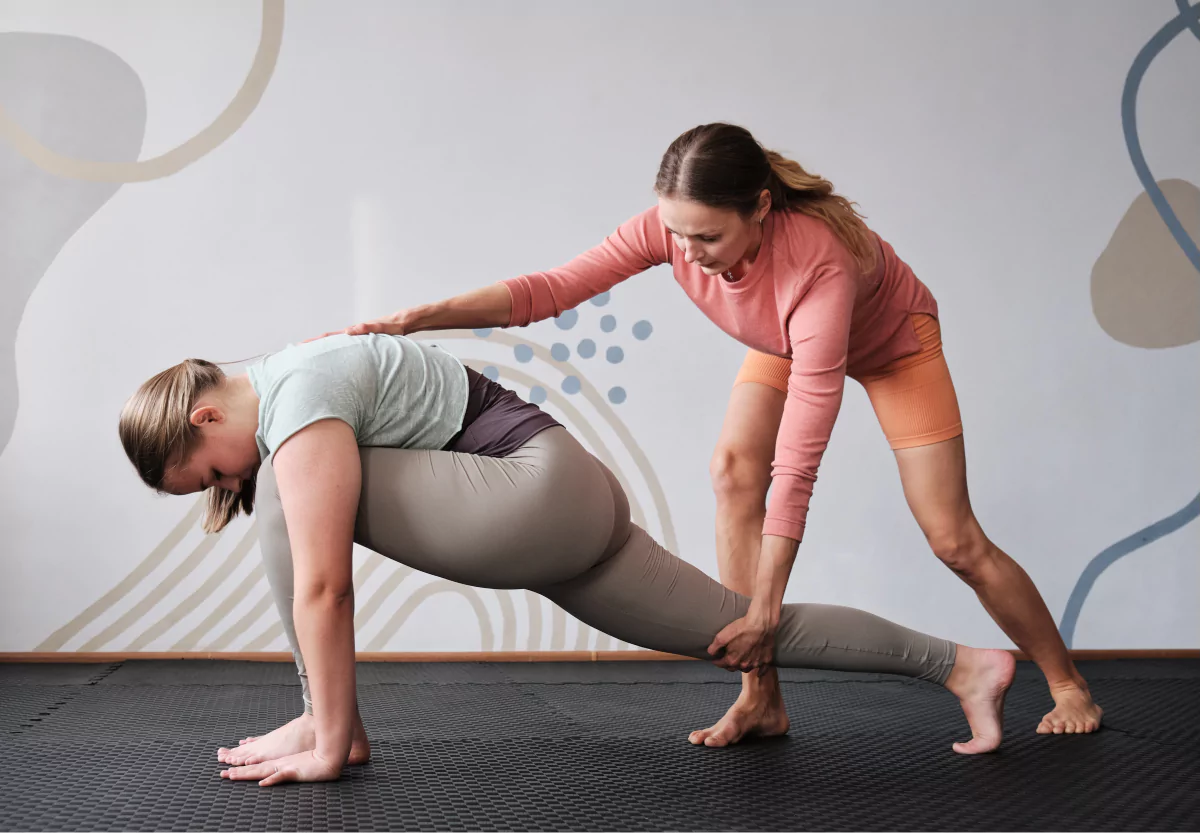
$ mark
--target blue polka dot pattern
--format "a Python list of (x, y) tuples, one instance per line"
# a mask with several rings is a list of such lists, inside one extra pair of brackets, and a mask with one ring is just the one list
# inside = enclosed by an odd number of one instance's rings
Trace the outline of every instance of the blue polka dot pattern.
[(606, 291), (591, 299), (590, 302), (594, 305), (600, 307), (608, 304), (611, 298), (609, 291)]
[(559, 329), (566, 330), (573, 328), (578, 321), (579, 316), (576, 310), (572, 309), (566, 311), (561, 315), (554, 319), (556, 325)]
[(570, 394), (575, 394), (579, 392), (581, 388), (581, 384), (579, 378), (575, 376), (568, 376), (563, 381), (561, 387), (564, 392)]
[(632, 329), (634, 337), (639, 340), (647, 340), (653, 331), (653, 328), (650, 322), (645, 319), (634, 324)]
[(604, 315), (600, 321), (600, 327), (602, 331), (608, 333), (612, 332), (616, 329), (617, 323), (616, 318), (612, 315)]
[(499, 371), (497, 367), (493, 366), (487, 366), (482, 370), (482, 375), (495, 382), (499, 379)]
[(521, 344), (514, 347), (514, 354), (517, 361), (521, 363), (527, 363), (531, 361), (534, 355), (533, 349), (527, 345)]
[(478, 337), (483, 338), (487, 338), (491, 333), (493, 328), (478, 328), (473, 330), (473, 333)]
[(580, 356), (585, 359), (592, 358), (596, 353), (596, 345), (594, 341), (590, 339), (584, 339), (577, 345), (577, 351)]
[(529, 401), (535, 404), (541, 404), (547, 400), (547, 391), (541, 386), (533, 386), (530, 390), (529, 397)]
[(551, 352), (552, 358), (556, 361), (562, 362), (567, 361), (570, 357), (570, 349), (564, 343), (554, 343), (551, 348)]
[(622, 404), (626, 399), (626, 391), (621, 387), (613, 387), (608, 392), (608, 398), (611, 403), (616, 404)]
[(610, 363), (615, 364), (620, 363), (624, 358), (624, 353), (621, 347), (617, 346), (610, 346), (606, 352), (606, 358)]

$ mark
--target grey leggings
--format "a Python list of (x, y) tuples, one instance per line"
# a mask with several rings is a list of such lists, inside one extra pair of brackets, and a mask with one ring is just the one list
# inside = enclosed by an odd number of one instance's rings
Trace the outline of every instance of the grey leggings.
[[(612, 473), (559, 425), (540, 432), (508, 457), (496, 458), (442, 451), (361, 448), (362, 488), (354, 541), (417, 570), (467, 585), (492, 588), (527, 588), (543, 596), (583, 622), (618, 639), (650, 649), (710, 660), (707, 648), (720, 630), (746, 613), (749, 601), (665, 550), (630, 519), (628, 500)], [(891, 673), (944, 683), (955, 661), (956, 644), (913, 631), (856, 608), (803, 603), (783, 605), (774, 650), (777, 666)], [(313, 709), (293, 621), (293, 566), (287, 530), (270, 459), (259, 470), (256, 497), (261, 549), (272, 590), (302, 681), (306, 711)]]

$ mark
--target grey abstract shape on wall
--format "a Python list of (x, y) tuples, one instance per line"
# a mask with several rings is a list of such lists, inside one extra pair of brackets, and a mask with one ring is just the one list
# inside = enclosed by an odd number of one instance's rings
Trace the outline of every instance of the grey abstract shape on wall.
[[(69, 154), (113, 161), (135, 161), (140, 154), (146, 123), (146, 100), (143, 85), (133, 69), (113, 53), (93, 43), (74, 37), (36, 33), (0, 33), (0, 103), (44, 143)], [(118, 191), (119, 184), (64, 179), (45, 172), (8, 145), (0, 142), (0, 283), (0, 454), (7, 445), (15, 425), (19, 396), (15, 359), (16, 334), (26, 306), (41, 278), (72, 236)]]

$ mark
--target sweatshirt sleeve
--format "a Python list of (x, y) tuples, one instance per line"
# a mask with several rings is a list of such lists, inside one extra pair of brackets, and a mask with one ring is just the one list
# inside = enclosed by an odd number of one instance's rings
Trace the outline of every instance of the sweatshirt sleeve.
[(802, 282), (802, 291), (786, 323), (792, 350), (792, 362), (786, 402), (778, 434), (772, 474), (772, 489), (762, 534), (802, 540), (809, 504), (821, 459), (829, 441), (842, 401), (845, 384), (850, 326), (855, 297), (855, 283), (844, 264), (826, 262), (816, 267), (809, 280)]
[(606, 291), (618, 283), (659, 264), (670, 262), (670, 245), (656, 206), (627, 221), (600, 244), (553, 270), (522, 275), (502, 282), (512, 296), (512, 310), (509, 326), (526, 326), (534, 322), (557, 316), (581, 303)]

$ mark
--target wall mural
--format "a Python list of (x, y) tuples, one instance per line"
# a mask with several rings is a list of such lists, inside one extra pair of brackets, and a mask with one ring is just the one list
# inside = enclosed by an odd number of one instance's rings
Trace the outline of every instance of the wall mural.
[[(1201, 261), (1198, 250), (1199, 227), (1198, 186), (1181, 180), (1155, 181), (1143, 154), (1135, 116), (1139, 85), (1152, 62), (1174, 38), (1188, 30), (1201, 39), (1198, 4), (1190, 6), (1186, 0), (1177, 0), (1178, 15), (1163, 26), (1137, 55), (1127, 75), (1121, 102), (1122, 127), (1130, 158), (1144, 190), (1124, 216), (1092, 270), (1091, 290), (1093, 309), (1098, 323), (1112, 338), (1136, 348), (1173, 348), (1198, 341), (1200, 299), (1198, 276)], [(1106, 548), (1088, 563), (1071, 591), (1059, 628), (1067, 646), (1072, 647), (1081, 610), (1098, 578), (1117, 561), (1197, 519), (1201, 508), (1201, 493), (1181, 509)]]
[[(14, 352), (16, 332), (28, 298), (66, 242), (125, 184), (167, 177), (196, 162), (230, 137), (251, 116), (270, 82), (283, 41), (284, 0), (263, 0), (260, 44), (242, 88), (212, 124), (178, 147), (152, 159), (138, 160), (146, 126), (146, 97), (136, 72), (110, 51), (80, 38), (38, 33), (0, 33), (0, 199), (23, 208), (4, 212), (18, 221), (0, 225), (0, 348), (0, 453), (11, 437), (19, 401)], [(171, 651), (254, 651), (287, 649), (258, 557), (254, 522), (235, 523), (218, 535), (197, 537), (203, 502), (197, 501), (162, 541), (110, 590), (35, 647), (39, 651), (140, 651), (171, 633)], [(1142, 154), (1134, 115), (1139, 86), (1149, 65), (1170, 41), (1187, 30), (1198, 36), (1198, 6), (1176, 0), (1178, 13), (1141, 50), (1130, 69), (1122, 96), (1122, 125), (1132, 163), (1144, 187), (1093, 267), (1091, 285), (1092, 309), (1101, 328), (1118, 342), (1142, 349), (1174, 347), (1198, 342), (1198, 188), (1182, 180), (1155, 181)], [(443, 343), (475, 369), (506, 384), (552, 413), (615, 473), (628, 493), (634, 519), (671, 550), (679, 552), (667, 501), (652, 465), (614, 409), (628, 399), (624, 387), (596, 390), (577, 361), (624, 362), (628, 350), (654, 333), (650, 321), (621, 322), (608, 312), (596, 322), (599, 333), (568, 337), (580, 321), (580, 310), (569, 310), (554, 321), (563, 338), (548, 347), (499, 329), (419, 335)], [(356, 632), (361, 650), (384, 651), (417, 609), (432, 597), (452, 593), (465, 601), (478, 621), (481, 651), (629, 648), (569, 618), (563, 611), (527, 591), (483, 590), (429, 578), (394, 563), (383, 580), (374, 575), (386, 559), (355, 547)], [(1201, 494), (1183, 508), (1105, 549), (1087, 565), (1071, 594), (1059, 629), (1071, 647), (1082, 607), (1100, 575), (1114, 562), (1197, 519)], [(200, 563), (221, 562), (183, 598), (167, 606), (163, 601), (196, 574)], [(610, 303), (607, 292), (590, 303), (599, 310)], [(243, 574), (235, 585), (225, 579)]]

